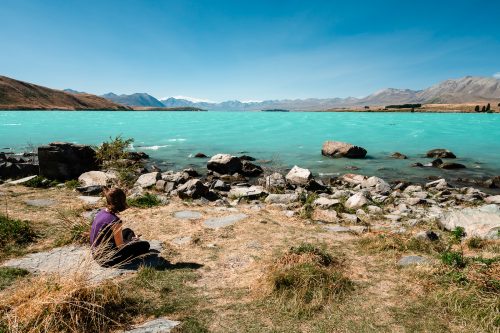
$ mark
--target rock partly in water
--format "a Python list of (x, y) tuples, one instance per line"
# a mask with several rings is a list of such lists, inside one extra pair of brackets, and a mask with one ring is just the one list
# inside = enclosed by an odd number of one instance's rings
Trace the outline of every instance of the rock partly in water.
[(194, 157), (197, 158), (208, 158), (208, 156), (203, 153), (199, 152), (195, 154)]
[(405, 155), (399, 152), (393, 152), (395, 153), (391, 154), (391, 158), (398, 159), (405, 159), (409, 158)]
[(323, 144), (321, 153), (325, 156), (334, 157), (359, 158), (364, 158), (367, 152), (364, 148), (347, 143), (343, 142), (335, 141), (327, 141)]
[(213, 156), (207, 163), (207, 169), (216, 172), (220, 174), (232, 174), (241, 172), (242, 168), (242, 164), (241, 160), (237, 157), (227, 154), (217, 154)]
[(442, 169), (451, 170), (462, 169), (466, 168), (466, 166), (462, 164), (458, 163), (450, 162), (446, 162), (439, 164), (439, 166), (438, 167)]
[(478, 237), (484, 239), (500, 239), (500, 207), (493, 204), (491, 205), (487, 205), (477, 208), (469, 208), (452, 210), (445, 213), (438, 220), (438, 224), (443, 228), (452, 232), (457, 227), (463, 227), (467, 237)]
[(432, 158), (456, 158), (456, 155), (452, 152), (446, 149), (432, 149), (434, 150), (429, 150), (426, 154), (427, 157)]
[(258, 176), (263, 173), (263, 169), (259, 166), (252, 163), (246, 160), (242, 160), (242, 165), (241, 174), (248, 177), (254, 177)]
[(49, 179), (54, 179), (62, 181), (76, 179), (82, 174), (86, 172), (98, 169), (98, 165), (95, 151), (92, 147), (84, 145), (79, 145), (71, 143), (55, 142), (48, 145), (38, 147), (38, 155), (40, 175)]
[(294, 166), (286, 176), (286, 180), (291, 183), (295, 185), (307, 185), (312, 178), (312, 174), (311, 173), (308, 169), (301, 168), (297, 166)]

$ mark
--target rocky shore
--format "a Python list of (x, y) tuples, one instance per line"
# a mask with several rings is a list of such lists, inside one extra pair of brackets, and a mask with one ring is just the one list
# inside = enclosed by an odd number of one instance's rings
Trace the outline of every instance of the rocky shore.
[[(468, 236), (489, 239), (499, 239), (500, 222), (499, 195), (490, 195), (474, 187), (455, 187), (444, 179), (435, 179), (423, 184), (412, 184), (401, 180), (391, 184), (378, 177), (350, 173), (326, 179), (316, 179), (310, 170), (295, 166), (287, 172), (282, 173), (259, 166), (251, 156), (234, 156), (227, 154), (218, 154), (209, 158), (199, 152), (198, 157), (207, 159), (206, 171), (202, 172), (192, 169), (162, 171), (154, 165), (145, 168), (148, 157), (145, 153), (130, 152), (120, 163), (120, 167), (97, 164), (96, 151), (90, 146), (56, 142), (38, 148), (38, 152), (21, 156), (0, 155), (0, 174), (2, 179), (28, 177), (10, 182), (20, 184), (38, 175), (50, 180), (64, 181), (78, 179), (77, 191), (84, 195), (98, 195), (104, 186), (125, 186), (132, 200), (148, 193), (155, 195), (165, 202), (174, 196), (184, 200), (198, 200), (214, 206), (236, 206), (240, 202), (250, 202), (258, 206), (269, 205), (280, 207), (287, 216), (302, 215), (320, 222), (339, 224), (348, 223), (357, 225), (353, 230), (362, 232), (368, 229), (387, 228), (395, 230), (434, 220), (444, 229), (451, 230), (462, 226)], [(320, 153), (335, 158), (364, 158), (367, 152), (364, 148), (341, 142), (326, 141)], [(451, 169), (466, 167), (448, 160), (457, 157), (451, 151), (444, 149), (435, 149), (427, 152), (427, 157), (435, 159), (427, 166)], [(500, 187), (500, 177), (495, 177), (488, 182), (489, 187)], [(128, 182), (126, 186), (121, 180), (125, 171)], [(395, 153), (394, 158), (404, 158), (403, 154)]]

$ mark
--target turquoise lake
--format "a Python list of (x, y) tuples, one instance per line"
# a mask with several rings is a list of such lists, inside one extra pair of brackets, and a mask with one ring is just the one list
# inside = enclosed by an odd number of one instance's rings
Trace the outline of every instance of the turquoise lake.
[[(450, 178), (500, 175), (500, 114), (382, 113), (322, 113), (300, 112), (281, 113), (249, 112), (132, 112), (88, 111), (73, 112), (61, 111), (0, 111), (0, 148), (21, 152), (31, 145), (35, 146), (55, 141), (64, 141), (96, 145), (117, 135), (135, 138), (134, 149), (147, 152), (163, 169), (182, 168), (187, 166), (204, 167), (206, 160), (191, 157), (199, 151), (209, 155), (223, 152), (237, 155), (244, 153), (263, 160), (275, 160), (278, 164), (288, 167), (295, 165), (310, 168), (315, 174), (334, 175), (351, 172), (380, 176), (389, 179), (420, 179), (433, 175)], [(320, 154), (322, 143), (326, 140), (346, 141), (363, 147), (368, 150), (368, 158), (364, 160), (334, 159), (324, 157)], [(448, 148), (459, 157), (454, 161), (467, 165), (464, 171), (409, 167), (414, 162), (430, 163), (430, 159), (423, 157), (426, 151), (435, 148)], [(395, 151), (408, 155), (409, 160), (394, 160), (388, 156)], [(350, 165), (361, 169), (355, 171), (347, 170)]]

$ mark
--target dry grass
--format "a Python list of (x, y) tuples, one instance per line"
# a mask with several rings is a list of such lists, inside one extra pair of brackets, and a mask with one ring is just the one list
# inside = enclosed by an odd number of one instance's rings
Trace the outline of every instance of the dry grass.
[(263, 284), (262, 290), (266, 291), (283, 309), (301, 314), (309, 314), (314, 311), (320, 310), (325, 306), (344, 297), (347, 293), (353, 289), (353, 283), (345, 275), (345, 268), (343, 262), (334, 258), (323, 250), (310, 244), (303, 244), (296, 248), (292, 248), (284, 255), (275, 261), (269, 268)]
[(106, 332), (113, 328), (122, 327), (122, 323), (130, 316), (131, 299), (125, 296), (117, 284), (109, 281), (99, 286), (90, 283), (86, 276), (82, 274), (75, 274), (69, 277), (64, 277), (53, 275), (49, 275), (34, 277), (21, 282), (16, 288), (7, 293), (0, 308), (3, 315), (3, 319), (11, 333), (72, 332)]

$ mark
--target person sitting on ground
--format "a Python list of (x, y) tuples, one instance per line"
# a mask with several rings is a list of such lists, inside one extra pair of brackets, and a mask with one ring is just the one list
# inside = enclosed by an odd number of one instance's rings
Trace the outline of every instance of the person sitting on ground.
[(126, 202), (126, 194), (122, 189), (116, 188), (109, 189), (105, 188), (103, 192), (107, 202), (107, 207), (99, 211), (95, 216), (92, 225), (90, 235), (90, 242), (94, 259), (99, 262), (102, 266), (108, 267), (123, 264), (129, 262), (133, 259), (144, 255), (148, 253), (151, 245), (146, 241), (139, 240), (131, 229), (127, 228), (122, 229), (122, 222), (117, 214), (128, 208)]

